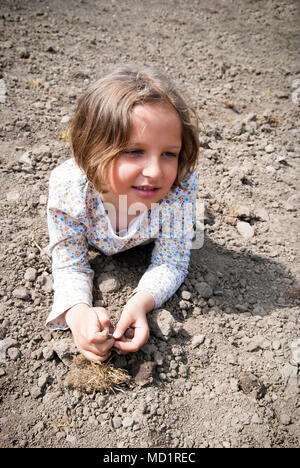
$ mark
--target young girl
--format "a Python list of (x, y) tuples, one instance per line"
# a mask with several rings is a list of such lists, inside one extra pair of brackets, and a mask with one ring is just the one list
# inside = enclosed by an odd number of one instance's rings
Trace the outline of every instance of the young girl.
[[(167, 235), (163, 225), (164, 214), (169, 213), (172, 207), (181, 207), (185, 204), (194, 204), (198, 189), (196, 168), (199, 146), (197, 120), (194, 111), (189, 108), (170, 82), (157, 71), (122, 67), (93, 84), (79, 100), (71, 126), (71, 144), (74, 157), (63, 163), (51, 173), (48, 206), (48, 223), (53, 265), (54, 289), (54, 303), (46, 325), (53, 329), (71, 329), (77, 349), (89, 360), (104, 361), (109, 357), (113, 347), (120, 353), (135, 352), (149, 339), (149, 332), (146, 315), (152, 310), (159, 307), (174, 294), (184, 280), (188, 270), (192, 233), (192, 222), (182, 235), (174, 235), (173, 231)], [(112, 337), (108, 338), (110, 322), (107, 310), (92, 305), (92, 289), (93, 273), (88, 262), (88, 243), (107, 255), (111, 255), (143, 243), (153, 237), (155, 243), (150, 264), (124, 308)], [(125, 338), (124, 334), (128, 327), (134, 328), (134, 336), (130, 339)], [(160, 213), (153, 228), (153, 214), (158, 207)], [(176, 223), (169, 218), (169, 227), (174, 228)]]

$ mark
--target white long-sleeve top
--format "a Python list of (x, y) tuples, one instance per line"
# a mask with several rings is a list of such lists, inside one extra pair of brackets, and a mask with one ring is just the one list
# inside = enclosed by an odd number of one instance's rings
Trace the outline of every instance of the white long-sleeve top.
[(48, 327), (54, 329), (68, 329), (63, 313), (77, 303), (85, 303), (92, 306), (92, 285), (94, 273), (89, 264), (88, 257), (88, 243), (108, 256), (131, 248), (153, 239), (155, 243), (152, 253), (150, 265), (142, 276), (134, 292), (144, 290), (148, 291), (154, 299), (156, 309), (173, 295), (182, 283), (188, 271), (194, 220), (194, 209), (198, 188), (198, 178), (196, 172), (188, 172), (182, 184), (182, 188), (171, 189), (167, 195), (150, 210), (139, 215), (125, 235), (114, 232), (102, 202), (101, 196), (82, 170), (77, 165), (72, 157), (53, 170), (50, 177), (47, 213), (50, 247), (52, 255), (52, 270), (54, 282), (54, 300), (52, 309), (46, 321)]

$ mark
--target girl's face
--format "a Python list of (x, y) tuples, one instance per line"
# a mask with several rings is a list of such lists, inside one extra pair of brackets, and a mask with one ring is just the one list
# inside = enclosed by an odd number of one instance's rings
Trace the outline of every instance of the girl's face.
[(119, 195), (127, 195), (127, 208), (134, 203), (143, 203), (147, 210), (151, 208), (151, 203), (157, 202), (165, 196), (171, 188), (177, 175), (178, 161), (182, 143), (182, 129), (180, 119), (176, 111), (172, 106), (164, 103), (137, 105), (132, 110), (132, 124), (128, 146), (126, 150), (115, 158), (108, 169), (108, 192), (102, 195), (103, 201), (113, 203), (116, 209), (119, 210)]

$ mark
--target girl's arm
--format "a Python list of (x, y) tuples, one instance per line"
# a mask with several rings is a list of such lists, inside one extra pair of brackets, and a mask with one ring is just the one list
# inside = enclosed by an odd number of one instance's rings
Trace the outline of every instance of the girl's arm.
[(68, 327), (63, 314), (74, 305), (82, 303), (92, 307), (92, 282), (94, 273), (89, 264), (87, 250), (88, 245), (84, 221), (86, 217), (85, 198), (85, 186), (82, 173), (67, 161), (57, 168), (51, 173), (49, 185), (49, 196), (47, 210), (48, 229), (50, 240), (50, 249), (52, 256), (52, 271), (54, 282), (54, 302), (46, 323), (49, 328), (67, 329)]
[(86, 228), (88, 217), (86, 212), (85, 193), (86, 184), (82, 173), (77, 171), (75, 167), (67, 162), (53, 171), (50, 178), (48, 208), (47, 212), (50, 243), (50, 249), (52, 253), (52, 270), (54, 281), (54, 303), (46, 323), (49, 328), (57, 328), (64, 329), (70, 327), (77, 348), (87, 359), (101, 362), (109, 357), (114, 340), (108, 338), (110, 321), (107, 311), (102, 308), (92, 308), (92, 288), (93, 272), (88, 261)]

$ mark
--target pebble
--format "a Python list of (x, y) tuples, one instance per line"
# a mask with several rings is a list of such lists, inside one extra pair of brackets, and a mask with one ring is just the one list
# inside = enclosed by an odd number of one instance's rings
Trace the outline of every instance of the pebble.
[(113, 428), (117, 429), (121, 427), (122, 425), (122, 419), (118, 416), (116, 416), (112, 418), (112, 424)]
[(5, 104), (6, 98), (6, 87), (5, 83), (3, 79), (0, 79), (0, 102), (1, 104)]
[(54, 350), (50, 347), (45, 347), (42, 351), (43, 356), (46, 361), (49, 361), (53, 359), (54, 357)]
[(17, 342), (16, 340), (8, 337), (3, 340), (0, 340), (0, 362), (5, 363), (6, 361), (6, 354), (7, 350), (11, 347), (16, 347), (18, 343)]
[(7, 350), (7, 354), (10, 360), (16, 361), (20, 356), (20, 352), (18, 348), (14, 347), (12, 347)]
[(25, 287), (21, 286), (12, 291), (13, 298), (14, 297), (20, 299), (26, 300), (30, 298), (30, 296), (29, 292)]
[(122, 424), (124, 428), (129, 428), (133, 426), (134, 422), (133, 418), (127, 416), (122, 420)]
[(45, 372), (41, 374), (38, 380), (38, 386), (39, 386), (41, 390), (43, 390), (49, 381), (50, 377), (46, 372)]
[(32, 166), (32, 161), (30, 157), (30, 153), (28, 151), (24, 153), (19, 157), (18, 161), (21, 163), (26, 164)]
[(254, 228), (248, 223), (243, 221), (239, 221), (236, 226), (238, 231), (240, 234), (244, 239), (249, 239), (253, 237), (254, 235)]
[(31, 282), (35, 281), (35, 280), (37, 276), (37, 270), (35, 268), (29, 267), (26, 271), (24, 277), (25, 280)]
[(192, 293), (188, 291), (184, 290), (181, 292), (181, 296), (183, 300), (188, 301), (191, 299), (192, 295)]
[(282, 413), (279, 415), (279, 419), (281, 423), (281, 424), (286, 426), (290, 424), (291, 422), (291, 418), (288, 414), (284, 413)]
[(41, 388), (39, 386), (35, 385), (36, 386), (31, 387), (30, 392), (31, 396), (36, 399), (40, 397), (42, 394)]
[(252, 352), (256, 351), (260, 349), (264, 350), (270, 348), (270, 342), (262, 336), (258, 335), (257, 335), (252, 338), (251, 338), (246, 347), (247, 351)]
[(288, 198), (288, 199), (285, 203), (285, 207), (287, 211), (297, 211), (300, 207), (300, 196), (299, 194), (295, 194)]
[(98, 285), (99, 289), (102, 293), (106, 293), (115, 292), (120, 288), (120, 284), (117, 278), (109, 274), (104, 273), (104, 274), (99, 277), (98, 280)]
[(199, 295), (205, 299), (206, 299), (210, 298), (213, 294), (213, 290), (209, 284), (205, 282), (200, 282), (194, 286)]
[(201, 334), (193, 336), (192, 341), (192, 347), (195, 348), (204, 342), (205, 338), (205, 335)]
[(73, 342), (66, 338), (67, 339), (61, 339), (55, 342), (54, 341), (53, 348), (54, 352), (56, 353), (59, 358), (66, 366), (70, 367), (72, 363), (73, 359), (74, 356), (77, 351), (75, 346)]
[(163, 309), (157, 309), (152, 312), (149, 316), (149, 326), (152, 331), (157, 337), (162, 338), (168, 340), (176, 330), (176, 322), (174, 318), (171, 313), (167, 310)]
[(267, 144), (269, 145), (266, 145), (264, 149), (266, 152), (266, 153), (270, 153), (274, 152), (274, 146), (271, 144)]
[(291, 364), (294, 365), (299, 365), (300, 363), (300, 338), (298, 338), (290, 343), (291, 355), (292, 353)]
[(7, 201), (12, 202), (18, 201), (20, 199), (21, 195), (18, 191), (14, 190), (10, 191), (6, 194)]
[(70, 443), (72, 445), (76, 445), (77, 443), (77, 441), (76, 437), (69, 434), (68, 434), (66, 438), (66, 442)]
[(64, 115), (61, 119), (61, 123), (64, 124), (69, 123), (71, 119), (71, 117), (67, 115), (65, 117)]
[(261, 221), (268, 221), (269, 219), (269, 215), (266, 209), (262, 208), (256, 208), (254, 212), (254, 217)]

